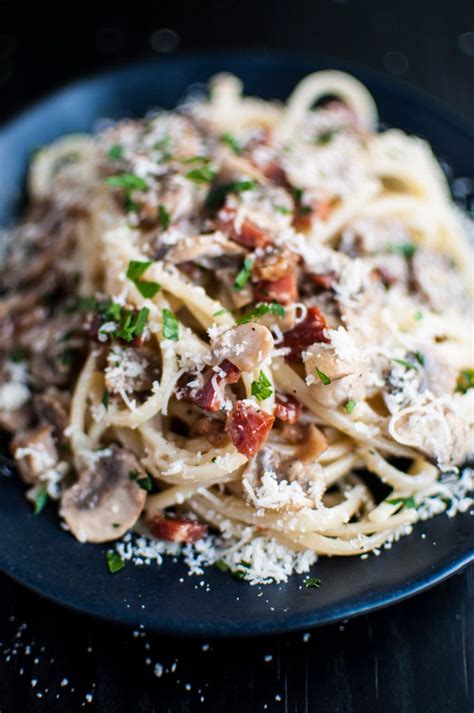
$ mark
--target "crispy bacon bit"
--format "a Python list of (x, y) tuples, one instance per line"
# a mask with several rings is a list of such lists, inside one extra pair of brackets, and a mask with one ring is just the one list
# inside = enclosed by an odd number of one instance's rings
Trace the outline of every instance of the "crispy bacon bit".
[(295, 253), (285, 251), (280, 248), (272, 247), (267, 249), (261, 254), (257, 254), (254, 260), (252, 268), (252, 278), (255, 283), (262, 280), (275, 281), (285, 276), (288, 272), (294, 268), (298, 261), (298, 259)]
[(328, 271), (330, 272), (317, 274), (313, 273), (309, 273), (309, 279), (316, 285), (321, 288), (325, 290), (331, 289), (334, 285), (338, 277), (336, 271)]
[(159, 539), (179, 543), (194, 543), (206, 536), (208, 530), (207, 526), (188, 519), (174, 519), (163, 517), (155, 517), (147, 520), (147, 524), (152, 535)]
[(227, 432), (232, 442), (238, 451), (250, 459), (261, 449), (271, 429), (274, 422), (274, 416), (262, 411), (257, 410), (251, 405), (238, 400), (229, 416), (226, 426)]
[(206, 370), (206, 375), (207, 381), (201, 388), (196, 390), (185, 386), (181, 391), (181, 397), (189, 399), (204, 410), (215, 412), (221, 410), (224, 400), (224, 390), (226, 385), (237, 383), (240, 378), (241, 372), (236, 366), (226, 359), (218, 365), (219, 372), (211, 368)]
[(306, 350), (309, 346), (317, 342), (322, 342), (329, 343), (330, 340), (325, 337), (323, 331), (327, 325), (324, 317), (316, 306), (311, 306), (307, 311), (306, 317), (292, 329), (284, 333), (284, 346), (289, 347), (291, 351), (285, 357), (289, 362), (302, 361), (302, 352)]
[(312, 203), (310, 206), (298, 204), (295, 213), (294, 224), (296, 229), (305, 231), (310, 228), (315, 220), (327, 221), (332, 211), (333, 203), (333, 199), (330, 198), (326, 199), (321, 199)]
[(217, 218), (216, 227), (224, 233), (231, 239), (245, 247), (254, 249), (264, 247), (272, 242), (271, 237), (267, 232), (260, 228), (249, 220), (244, 220), (241, 225), (237, 225), (235, 220), (236, 210), (228, 206), (224, 206), (219, 212)]
[(274, 413), (276, 417), (290, 425), (295, 424), (300, 418), (302, 411), (302, 405), (292, 396), (284, 394), (276, 394), (276, 404)]
[(296, 278), (296, 274), (294, 270), (290, 270), (282, 277), (275, 281), (263, 280), (257, 283), (254, 287), (254, 300), (260, 302), (270, 302), (275, 301), (285, 305), (294, 303), (297, 300), (298, 294)]

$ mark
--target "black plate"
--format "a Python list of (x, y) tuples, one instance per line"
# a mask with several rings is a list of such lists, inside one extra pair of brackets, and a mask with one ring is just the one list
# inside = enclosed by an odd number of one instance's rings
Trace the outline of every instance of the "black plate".
[[(315, 565), (314, 572), (322, 581), (320, 589), (305, 589), (302, 576), (295, 576), (288, 584), (254, 588), (212, 568), (202, 577), (188, 576), (185, 565), (168, 560), (161, 567), (128, 565), (122, 572), (110, 576), (105, 565), (105, 546), (81, 545), (60, 528), (54, 508), (50, 504), (40, 517), (33, 517), (17, 477), (0, 479), (0, 569), (33, 590), (64, 605), (106, 619), (170, 633), (213, 635), (250, 635), (284, 631), (336, 621), (401, 600), (439, 582), (474, 560), (474, 518), (467, 513), (450, 519), (443, 515), (417, 526), (413, 533), (376, 558), (325, 558)], [(41, 102), (9, 123), (0, 132), (1, 223), (11, 221), (21, 198), (26, 167), (31, 151), (63, 134), (90, 129), (98, 117), (140, 116), (153, 106), (173, 107), (193, 84), (203, 83), (216, 71), (229, 70), (243, 78), (247, 92), (269, 98), (285, 98), (300, 78), (314, 70), (335, 67), (351, 72), (365, 82), (374, 95), (384, 122), (428, 138), (438, 155), (448, 160), (456, 176), (474, 176), (474, 129), (424, 96), (358, 68), (330, 59), (265, 54), (224, 54), (185, 56), (136, 64), (76, 83)]]

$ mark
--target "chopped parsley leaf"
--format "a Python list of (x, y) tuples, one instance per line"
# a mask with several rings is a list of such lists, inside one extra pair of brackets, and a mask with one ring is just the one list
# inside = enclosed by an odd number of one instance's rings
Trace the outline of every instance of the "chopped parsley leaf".
[(271, 383), (266, 376), (263, 371), (260, 371), (259, 377), (257, 381), (253, 381), (251, 385), (251, 392), (253, 396), (255, 396), (258, 401), (262, 401), (268, 398), (272, 395), (273, 391), (271, 387)]
[(165, 308), (162, 310), (163, 320), (163, 335), (165, 339), (169, 339), (175, 341), (179, 341), (179, 324), (177, 319), (175, 315), (169, 310)]
[(74, 350), (67, 348), (62, 353), (60, 357), (60, 362), (61, 366), (66, 367), (67, 367), (71, 366), (72, 362), (73, 362), (75, 353)]
[(123, 174), (109, 177), (105, 179), (105, 183), (113, 187), (122, 188), (128, 191), (137, 190), (147, 191), (149, 186), (143, 178), (131, 173), (125, 173)]
[(36, 516), (41, 513), (46, 504), (48, 500), (48, 493), (46, 487), (42, 486), (35, 494), (34, 503), (34, 515)]
[(18, 363), (25, 360), (26, 354), (25, 350), (20, 346), (16, 346), (12, 351), (10, 354), (10, 361), (15, 362), (13, 363)]
[(187, 179), (199, 184), (203, 184), (210, 183), (216, 178), (217, 172), (207, 166), (203, 166), (193, 169), (185, 174)]
[(423, 315), (421, 311), (417, 311), (416, 313), (415, 311), (414, 317), (415, 321), (419, 321), (423, 319)]
[(351, 399), (346, 402), (345, 407), (346, 412), (350, 415), (353, 411), (356, 405), (356, 402), (353, 400)]
[(462, 393), (465, 394), (469, 389), (474, 388), (474, 369), (465, 369), (461, 370), (458, 377), (455, 391), (458, 393)]
[(321, 579), (309, 576), (305, 578), (304, 583), (305, 587), (308, 588), (319, 588), (321, 584)]
[(331, 142), (334, 137), (341, 130), (337, 128), (332, 128), (334, 129), (329, 129), (323, 132), (317, 136), (314, 140), (317, 145), (325, 145)]
[(209, 157), (205, 156), (195, 155), (197, 156), (193, 156), (183, 159), (182, 162), (184, 164), (189, 164), (200, 163), (204, 165), (210, 164), (211, 160)]
[(391, 499), (387, 499), (386, 502), (392, 505), (397, 505), (401, 504), (404, 507), (408, 509), (416, 509), (417, 505), (414, 498), (411, 496), (409, 497), (399, 497)]
[(108, 550), (106, 554), (106, 559), (109, 572), (113, 574), (121, 570), (126, 566), (124, 561), (117, 552), (112, 550)]
[(331, 383), (331, 379), (323, 372), (317, 367), (316, 368), (316, 373), (323, 385), (328, 385)]
[(126, 276), (129, 279), (134, 282), (145, 272), (152, 263), (151, 261), (142, 261), (144, 262), (136, 261), (130, 261), (127, 269)]
[(245, 324), (251, 321), (253, 321), (269, 313), (281, 317), (285, 317), (285, 310), (283, 306), (276, 302), (271, 303), (263, 303), (257, 306), (255, 309), (239, 318), (236, 321), (237, 324)]
[(249, 281), (251, 277), (252, 271), (252, 260), (249, 258), (245, 258), (243, 267), (237, 275), (234, 284), (234, 290), (238, 291), (242, 290)]
[(400, 365), (405, 367), (407, 370), (416, 368), (416, 366), (410, 362), (404, 359), (392, 358), (392, 362), (393, 361)]
[(287, 215), (291, 213), (291, 210), (288, 208), (284, 206), (276, 206), (276, 211), (280, 213), (280, 214)]
[(222, 309), (212, 314), (213, 317), (221, 316), (230, 312), (226, 309)]
[(424, 366), (425, 362), (425, 360), (424, 356), (420, 351), (416, 351), (415, 353), (415, 357), (418, 362), (421, 366)]
[(144, 307), (138, 312), (131, 310), (122, 310), (121, 313), (118, 328), (115, 333), (116, 336), (127, 341), (132, 341), (136, 338), (142, 335), (149, 313), (149, 308)]
[(167, 230), (170, 224), (171, 219), (170, 216), (169, 212), (167, 210), (164, 205), (160, 204), (158, 210), (158, 217), (160, 224), (164, 230)]
[(239, 193), (250, 190), (253, 190), (257, 185), (256, 181), (249, 179), (243, 179), (243, 180), (226, 183), (217, 187), (209, 193), (206, 199), (206, 205), (210, 208), (218, 208), (225, 200), (228, 193)]
[(115, 144), (111, 146), (110, 147), (107, 152), (107, 156), (110, 160), (115, 161), (121, 160), (123, 157), (123, 146), (120, 144)]
[(396, 243), (390, 243), (388, 247), (391, 253), (397, 253), (409, 258), (413, 257), (416, 251), (416, 246), (409, 242), (408, 242), (398, 244)]
[(155, 282), (139, 280), (139, 278), (148, 268), (152, 263), (149, 261), (139, 262), (141, 261), (130, 261), (126, 273), (126, 277), (132, 281), (144, 298), (153, 298), (161, 288), (161, 284)]
[(109, 405), (110, 395), (107, 389), (104, 389), (104, 391), (102, 397), (101, 402), (105, 409), (108, 410)]
[(222, 559), (220, 559), (215, 562), (215, 566), (222, 572), (228, 572), (230, 569), (229, 565)]
[(234, 154), (239, 155), (242, 153), (242, 149), (238, 141), (234, 135), (229, 132), (225, 132), (221, 137), (221, 142), (224, 143), (232, 150)]
[(144, 476), (136, 470), (129, 471), (129, 479), (134, 482), (136, 482), (139, 487), (144, 490), (148, 492), (152, 490), (153, 485), (153, 481), (152, 477), (148, 474)]

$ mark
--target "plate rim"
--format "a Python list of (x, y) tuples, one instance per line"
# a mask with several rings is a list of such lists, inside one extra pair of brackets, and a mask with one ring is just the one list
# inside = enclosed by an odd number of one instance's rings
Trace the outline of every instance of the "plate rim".
[[(70, 92), (82, 89), (110, 78), (136, 73), (145, 68), (164, 68), (191, 60), (222, 62), (242, 61), (296, 67), (314, 63), (315, 71), (318, 64), (331, 65), (338, 69), (352, 73), (403, 102), (407, 102), (425, 111), (429, 111), (456, 131), (474, 142), (474, 122), (465, 116), (457, 113), (427, 92), (360, 64), (345, 59), (322, 54), (294, 51), (264, 50), (258, 48), (249, 50), (238, 50), (188, 51), (165, 57), (153, 57), (124, 62), (107, 66), (98, 72), (89, 73), (45, 93), (4, 120), (0, 125), (0, 143), (22, 122), (30, 119), (49, 104)], [(393, 585), (390, 591), (359, 601), (326, 608), (322, 610), (314, 609), (310, 614), (277, 614), (273, 620), (267, 620), (238, 629), (221, 625), (201, 627), (194, 623), (177, 626), (163, 620), (148, 625), (148, 629), (167, 635), (187, 637), (236, 637), (271, 635), (326, 625), (372, 612), (406, 600), (438, 584), (474, 562), (474, 547), (469, 547), (455, 554), (434, 571), (423, 575), (407, 585), (402, 582), (398, 588)], [(94, 609), (94, 604), (68, 600), (7, 569), (6, 564), (0, 561), (0, 572), (22, 586), (49, 601), (82, 615), (90, 616), (101, 621), (129, 627), (136, 626), (139, 614), (127, 609), (118, 615)]]

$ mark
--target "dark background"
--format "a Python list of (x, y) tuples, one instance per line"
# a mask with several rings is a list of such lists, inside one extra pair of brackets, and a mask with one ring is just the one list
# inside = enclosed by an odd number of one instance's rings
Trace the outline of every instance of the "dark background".
[[(474, 709), (474, 567), (414, 599), (359, 619), (313, 631), (309, 637), (301, 633), (249, 641), (177, 641), (100, 624), (59, 609), (0, 576), (0, 713), (24, 713), (84, 710), (103, 713), (217, 711), (281, 711), (287, 713), (349, 713), (392, 712), (471, 713)], [(198, 49), (252, 47), (311, 51), (355, 61), (418, 87), (467, 118), (474, 119), (474, 4), (472, 0), (447, 2), (407, 0), (334, 0), (281, 2), (233, 0), (196, 1), (190, 2), (128, 2), (122, 10), (109, 4), (0, 3), (0, 117), (1, 121), (61, 84), (104, 67), (143, 56)], [(152, 672), (157, 662), (165, 669), (160, 677)]]

